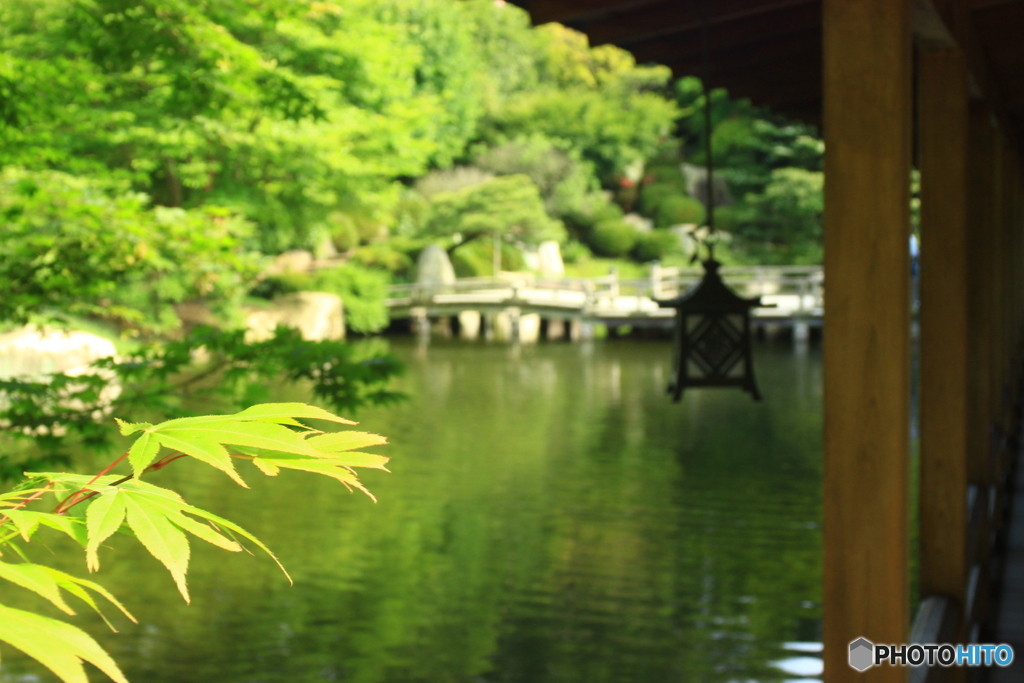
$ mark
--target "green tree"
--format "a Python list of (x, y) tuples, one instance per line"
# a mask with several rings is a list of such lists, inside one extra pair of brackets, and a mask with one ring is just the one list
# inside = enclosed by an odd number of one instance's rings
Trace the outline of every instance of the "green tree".
[(0, 215), (5, 225), (5, 237), (0, 243), (0, 289), (5, 293), (0, 302), (0, 321), (24, 324), (37, 315), (78, 314), (108, 318), (133, 329), (165, 331), (178, 325), (172, 306), (185, 300), (206, 300), (226, 312), (244, 293), (255, 274), (257, 258), (240, 246), (252, 227), (225, 210), (212, 207), (191, 210), (163, 207), (150, 208), (147, 196), (125, 191), (115, 183), (91, 180), (53, 171), (31, 172), (10, 168), (0, 171)]
[(761, 263), (785, 265), (798, 264), (820, 264), (823, 256), (822, 237), (823, 187), (823, 173), (792, 167), (773, 170), (771, 180), (762, 193), (748, 195), (729, 218), (735, 238), (734, 249)]
[(537, 186), (525, 175), (517, 174), (499, 177), (453, 192), (439, 193), (432, 198), (431, 214), (424, 230), (427, 235), (450, 237), (458, 233), (462, 244), (486, 235), (504, 237), (532, 244), (545, 240), (564, 240), (564, 229), (561, 223), (547, 215)]

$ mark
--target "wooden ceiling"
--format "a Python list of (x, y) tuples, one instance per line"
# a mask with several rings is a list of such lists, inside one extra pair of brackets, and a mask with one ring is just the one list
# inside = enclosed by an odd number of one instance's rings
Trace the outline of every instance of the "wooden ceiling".
[[(611, 43), (631, 51), (640, 63), (660, 63), (669, 66), (677, 76), (702, 75), (702, 19), (697, 10), (705, 12), (710, 42), (713, 87), (726, 87), (734, 97), (747, 97), (757, 104), (811, 123), (820, 123), (822, 95), (821, 0), (512, 0), (529, 12), (535, 24), (556, 21), (586, 33), (593, 45)], [(1016, 139), (1024, 139), (1024, 0), (913, 0), (915, 33), (920, 41), (946, 40), (968, 47), (973, 79)], [(954, 26), (949, 32), (943, 24)]]

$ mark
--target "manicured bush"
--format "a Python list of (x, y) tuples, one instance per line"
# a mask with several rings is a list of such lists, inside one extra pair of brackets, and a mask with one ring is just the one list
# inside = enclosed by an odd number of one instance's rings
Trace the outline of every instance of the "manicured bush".
[(639, 234), (632, 251), (632, 257), (641, 262), (660, 260), (671, 254), (681, 253), (682, 249), (679, 237), (675, 234), (667, 230), (652, 230), (654, 231)]
[(639, 207), (646, 216), (654, 216), (663, 201), (667, 198), (684, 195), (686, 192), (675, 185), (668, 183), (661, 183), (656, 182), (642, 186), (640, 193), (639, 200)]
[(634, 227), (619, 219), (600, 221), (591, 230), (588, 236), (589, 244), (596, 254), (612, 257), (619, 257), (627, 255), (635, 244), (639, 234)]
[(590, 249), (584, 244), (575, 240), (570, 240), (561, 246), (561, 254), (564, 263), (571, 264), (586, 260), (592, 256)]
[(384, 270), (397, 277), (408, 277), (415, 274), (415, 263), (408, 253), (396, 247), (390, 241), (388, 242), (367, 245), (360, 247), (354, 251), (350, 262), (369, 268)]
[(349, 215), (339, 212), (333, 212), (327, 217), (328, 230), (330, 231), (331, 239), (336, 249), (340, 252), (346, 252), (358, 246), (360, 239), (359, 233), (354, 219)]
[(704, 205), (699, 201), (690, 197), (682, 196), (666, 197), (660, 204), (654, 217), (656, 227), (667, 227), (682, 224), (701, 224), (706, 218)]

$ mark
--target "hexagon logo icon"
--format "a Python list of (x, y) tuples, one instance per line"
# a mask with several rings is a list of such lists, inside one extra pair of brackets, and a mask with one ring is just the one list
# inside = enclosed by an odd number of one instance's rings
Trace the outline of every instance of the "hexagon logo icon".
[(849, 665), (858, 671), (862, 672), (873, 666), (873, 656), (874, 644), (866, 639), (862, 637), (856, 640), (851, 642), (849, 646)]

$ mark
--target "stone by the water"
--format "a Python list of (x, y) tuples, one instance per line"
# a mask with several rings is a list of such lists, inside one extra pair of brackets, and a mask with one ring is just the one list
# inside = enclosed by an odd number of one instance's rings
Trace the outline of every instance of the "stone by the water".
[(116, 355), (116, 348), (112, 342), (96, 335), (81, 331), (64, 331), (52, 328), (44, 329), (30, 325), (0, 336), (0, 377), (6, 378), (18, 376), (41, 378), (51, 373), (81, 374), (90, 363), (98, 359)]
[(344, 339), (345, 334), (343, 301), (338, 295), (321, 292), (296, 292), (277, 297), (264, 307), (250, 307), (246, 310), (245, 321), (247, 330), (246, 341), (261, 341), (271, 338), (278, 324), (297, 329), (303, 338), (310, 341), (337, 340)]

